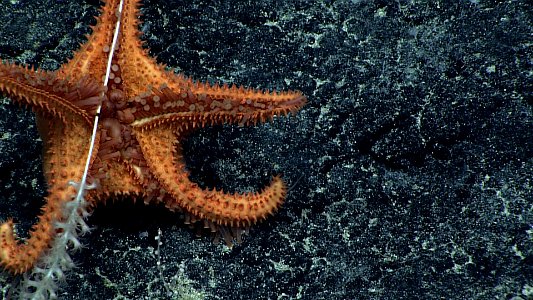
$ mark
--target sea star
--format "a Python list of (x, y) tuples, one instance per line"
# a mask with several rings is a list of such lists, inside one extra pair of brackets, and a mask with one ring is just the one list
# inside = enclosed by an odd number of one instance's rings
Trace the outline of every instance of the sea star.
[[(0, 63), (0, 92), (20, 104), (29, 106), (34, 110), (45, 149), (43, 168), (48, 185), (48, 195), (38, 221), (32, 228), (29, 238), (23, 243), (17, 242), (12, 219), (0, 224), (0, 264), (15, 275), (29, 270), (47, 249), (58, 232), (54, 224), (63, 219), (62, 208), (77, 190), (68, 183), (80, 180), (88, 152), (92, 128), (98, 105), (102, 103), (101, 122), (97, 130), (95, 149), (90, 165), (89, 180), (97, 186), (86, 194), (92, 208), (98, 203), (117, 196), (144, 197), (145, 203), (162, 202), (168, 209), (182, 211), (191, 223), (199, 221), (212, 230), (223, 232), (226, 239), (232, 239), (234, 234), (275, 212), (284, 200), (287, 188), (279, 176), (275, 176), (269, 186), (259, 193), (229, 194), (214, 190), (204, 190), (189, 180), (181, 152), (181, 142), (187, 133), (200, 127), (224, 123), (253, 124), (299, 110), (307, 100), (300, 92), (268, 92), (241, 87), (195, 82), (181, 75), (176, 75), (150, 57), (139, 38), (139, 0), (125, 0), (122, 15), (116, 14), (119, 0), (110, 0), (105, 3), (92, 34), (71, 59), (58, 70), (53, 72), (32, 69), (4, 61)], [(107, 59), (112, 48), (113, 33), (120, 17), (118, 47), (114, 51), (109, 84), (106, 88), (100, 83), (106, 72)]]

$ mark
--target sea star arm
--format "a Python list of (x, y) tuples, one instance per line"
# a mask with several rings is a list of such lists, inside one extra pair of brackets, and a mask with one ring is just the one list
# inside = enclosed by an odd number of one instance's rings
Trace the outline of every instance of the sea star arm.
[(30, 107), (35, 111), (41, 111), (64, 120), (65, 117), (70, 114), (83, 118), (87, 124), (92, 124), (92, 119), (87, 112), (94, 110), (101, 100), (102, 88), (90, 78), (86, 77), (74, 83), (68, 81), (57, 76), (55, 72), (44, 71), (40, 70), (36, 71), (32, 69), (4, 61), (0, 61), (0, 93), (9, 97), (16, 103)]
[[(20, 274), (31, 268), (44, 252), (49, 249), (53, 238), (57, 235), (56, 222), (62, 221), (64, 204), (75, 196), (76, 190), (68, 182), (81, 179), (87, 155), (87, 151), (79, 149), (88, 149), (90, 133), (90, 127), (84, 126), (83, 122), (74, 122), (75, 115), (65, 117), (69, 125), (60, 121), (44, 123), (40, 126), (48, 126), (48, 136), (50, 140), (44, 142), (50, 144), (44, 149), (62, 149), (58, 151), (47, 150), (45, 154), (44, 170), (49, 185), (48, 195), (45, 199), (45, 204), (42, 208), (37, 223), (33, 225), (29, 238), (22, 243), (19, 242), (14, 229), (14, 224), (12, 220), (0, 224), (0, 265), (15, 274)], [(50, 143), (62, 143), (61, 147), (55, 147)]]
[(61, 78), (54, 72), (38, 71), (6, 62), (0, 62), (0, 92), (8, 97), (18, 104), (31, 107), (37, 114), (38, 128), (44, 143), (44, 171), (48, 186), (48, 194), (37, 223), (32, 227), (29, 238), (23, 243), (19, 243), (14, 231), (14, 222), (10, 220), (0, 224), (0, 265), (14, 273), (23, 273), (31, 267), (44, 251), (48, 249), (53, 238), (56, 234), (55, 223), (61, 220), (63, 203), (71, 199), (75, 192), (74, 188), (69, 185), (69, 181), (80, 180), (87, 153), (79, 149), (88, 149), (89, 138), (92, 121), (89, 114), (102, 99), (102, 89), (87, 76), (73, 83)]
[[(179, 142), (188, 131), (198, 126), (209, 124), (232, 123), (247, 124), (272, 118), (275, 115), (282, 115), (299, 109), (305, 102), (305, 97), (298, 92), (266, 93), (245, 88), (210, 86), (196, 83), (192, 88), (184, 87), (180, 94), (173, 93), (169, 88), (165, 87), (144, 98), (146, 109), (136, 110), (135, 114), (138, 119), (130, 124), (148, 165), (166, 191), (173, 196), (166, 204), (168, 208), (181, 207), (198, 219), (205, 219), (214, 224), (232, 227), (245, 227), (264, 219), (275, 212), (283, 202), (286, 192), (286, 185), (277, 175), (268, 187), (259, 193), (247, 194), (228, 194), (221, 191), (203, 190), (189, 180), (182, 156)], [(151, 108), (159, 112), (157, 116), (152, 116)]]
[[(123, 91), (128, 103), (120, 113), (122, 120), (129, 121), (143, 119), (156, 118), (161, 115), (176, 112), (194, 115), (204, 115), (203, 119), (211, 123), (234, 122), (242, 124), (261, 122), (274, 116), (297, 111), (305, 104), (306, 98), (299, 91), (273, 92), (256, 90), (242, 87), (196, 82), (182, 75), (178, 75), (166, 70), (165, 65), (157, 63), (153, 58), (148, 55), (148, 50), (142, 47), (143, 42), (138, 38), (142, 35), (138, 28), (139, 22), (139, 0), (126, 0), (121, 30), (120, 49), (117, 54), (116, 64), (112, 67), (114, 80), (118, 83), (124, 82)], [(101, 18), (105, 18), (107, 13), (103, 13)]]
[(173, 196), (164, 204), (171, 209), (182, 209), (198, 219), (204, 219), (214, 224), (232, 227), (245, 227), (264, 219), (275, 212), (283, 202), (286, 192), (286, 187), (283, 181), (278, 177), (274, 177), (272, 183), (260, 193), (246, 194), (228, 194), (221, 191), (200, 189), (198, 185), (190, 181), (181, 154), (181, 146), (175, 141), (179, 140), (180, 128), (173, 127), (171, 123), (149, 129), (136, 127), (135, 134), (150, 168), (166, 191)]

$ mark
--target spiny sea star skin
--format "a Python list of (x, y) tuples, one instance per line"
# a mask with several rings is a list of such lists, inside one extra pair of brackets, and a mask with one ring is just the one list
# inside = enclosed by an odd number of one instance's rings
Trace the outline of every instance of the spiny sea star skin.
[[(57, 233), (55, 222), (63, 220), (62, 208), (77, 191), (69, 182), (80, 181), (88, 152), (96, 108), (102, 102), (101, 122), (97, 131), (95, 150), (92, 156), (89, 178), (98, 188), (88, 191), (86, 197), (92, 207), (115, 197), (144, 197), (145, 203), (162, 202), (168, 209), (183, 211), (188, 222), (203, 222), (204, 227), (220, 232), (229, 243), (234, 238), (238, 239), (243, 229), (274, 214), (284, 200), (287, 188), (280, 177), (275, 176), (269, 186), (259, 193), (239, 194), (228, 194), (221, 191), (202, 189), (189, 180), (182, 155), (181, 142), (186, 134), (197, 128), (215, 124), (232, 123), (247, 125), (266, 121), (276, 115), (284, 115), (298, 111), (306, 103), (306, 97), (299, 92), (268, 92), (241, 87), (195, 82), (183, 76), (166, 71), (164, 66), (155, 62), (142, 47), (139, 29), (139, 0), (125, 0), (122, 15), (117, 14), (118, 0), (108, 0), (105, 4), (89, 39), (64, 66), (53, 72), (31, 69), (6, 62), (0, 62), (0, 92), (17, 103), (31, 107), (36, 114), (39, 131), (44, 143), (44, 171), (48, 186), (48, 195), (38, 221), (32, 228), (29, 239), (22, 244), (17, 241), (11, 220), (0, 224), (0, 264), (14, 274), (26, 272), (50, 246)], [(110, 52), (114, 53), (111, 67), (110, 82), (107, 87), (100, 83), (106, 72), (107, 60)], [(121, 21), (117, 48), (112, 52), (113, 33), (119, 16)]]

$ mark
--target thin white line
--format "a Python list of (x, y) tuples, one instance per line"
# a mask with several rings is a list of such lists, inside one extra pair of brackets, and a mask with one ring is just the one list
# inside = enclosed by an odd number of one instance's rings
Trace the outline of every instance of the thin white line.
[[(75, 201), (80, 202), (84, 195), (85, 188), (88, 171), (90, 164), (95, 142), (98, 125), (102, 104), (100, 104), (97, 109), (91, 139), (89, 151), (83, 174), (76, 197)], [(106, 75), (104, 81), (104, 87), (107, 87), (111, 70), (112, 61), (117, 42), (120, 29), (121, 17), (123, 8), (123, 4), (124, 0), (121, 0), (118, 9), (118, 18), (115, 29), (113, 39), (112, 46), (109, 54), (107, 66), (106, 71)]]

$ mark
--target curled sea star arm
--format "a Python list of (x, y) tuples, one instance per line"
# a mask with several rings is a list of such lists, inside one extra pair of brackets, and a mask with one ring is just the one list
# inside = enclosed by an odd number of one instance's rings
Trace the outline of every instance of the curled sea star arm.
[(181, 148), (177, 142), (180, 130), (168, 124), (161, 126), (157, 126), (149, 130), (136, 130), (135, 134), (152, 172), (157, 178), (161, 186), (172, 195), (165, 204), (170, 209), (183, 209), (197, 219), (204, 219), (214, 224), (223, 226), (243, 228), (265, 219), (280, 207), (285, 197), (286, 191), (286, 186), (280, 177), (276, 176), (271, 183), (261, 193), (229, 194), (222, 191), (200, 189), (197, 184), (190, 181), (181, 154)]
[[(44, 252), (48, 250), (58, 230), (54, 224), (63, 221), (63, 208), (66, 202), (70, 201), (76, 195), (76, 189), (68, 182), (81, 180), (87, 155), (88, 146), (90, 134), (90, 128), (79, 122), (69, 122), (68, 126), (57, 120), (55, 123), (49, 123), (48, 136), (52, 140), (45, 142), (45, 158), (44, 169), (49, 188), (45, 203), (41, 210), (37, 223), (33, 225), (28, 238), (23, 242), (19, 241), (15, 233), (13, 220), (0, 224), (0, 265), (15, 274), (23, 273), (32, 267)], [(62, 147), (53, 147), (53, 141), (63, 143)], [(68, 120), (77, 116), (71, 115), (64, 117)], [(62, 149), (54, 151), (50, 149)]]

